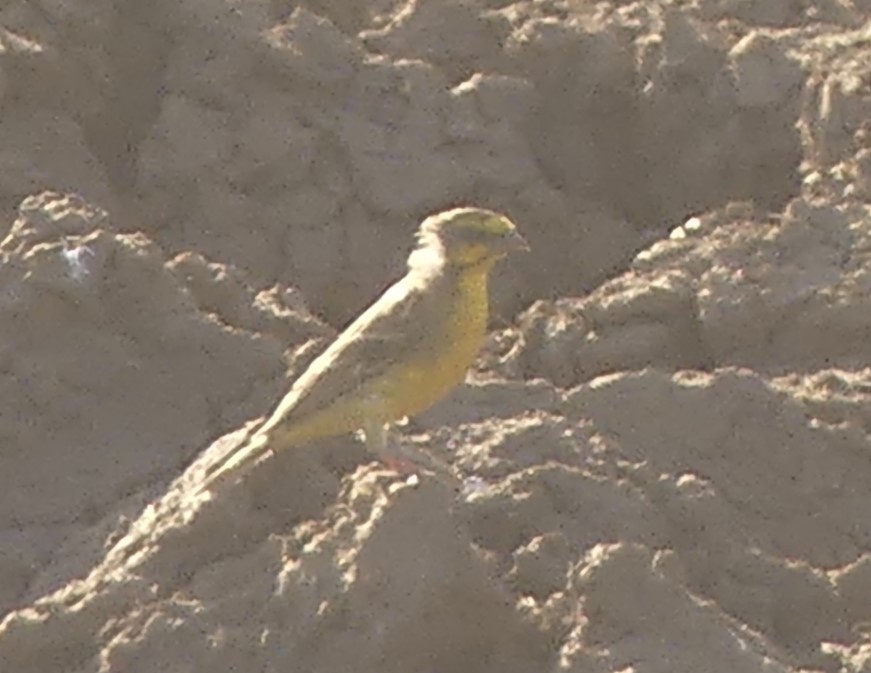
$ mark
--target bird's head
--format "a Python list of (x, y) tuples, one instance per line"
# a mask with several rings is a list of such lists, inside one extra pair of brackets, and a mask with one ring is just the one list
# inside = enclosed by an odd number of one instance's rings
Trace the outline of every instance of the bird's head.
[(518, 232), (515, 225), (505, 216), (489, 210), (470, 207), (463, 207), (442, 212), (429, 217), (421, 224), (418, 234), (419, 246), (410, 260), (410, 265), (415, 266), (415, 255), (422, 262), (435, 256), (444, 263), (457, 267), (481, 266), (488, 268), (501, 258), (513, 252), (530, 250), (527, 242)]

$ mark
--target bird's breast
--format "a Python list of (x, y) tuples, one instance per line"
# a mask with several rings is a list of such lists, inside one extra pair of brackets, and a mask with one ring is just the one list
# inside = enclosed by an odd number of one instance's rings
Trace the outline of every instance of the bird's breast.
[(451, 281), (439, 300), (442, 304), (432, 307), (439, 318), (433, 321), (417, 356), (403, 365), (395, 380), (396, 386), (383, 398), (389, 401), (391, 419), (413, 415), (433, 405), (464, 380), (466, 372), (474, 362), (485, 339), (488, 319), (487, 268), (480, 271), (470, 271)]

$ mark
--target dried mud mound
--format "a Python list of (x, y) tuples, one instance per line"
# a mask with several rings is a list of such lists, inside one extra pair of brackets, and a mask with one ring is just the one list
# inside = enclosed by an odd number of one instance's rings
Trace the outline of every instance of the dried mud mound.
[[(0, 207), (0, 672), (264, 671), (666, 673), (871, 672), (871, 294), (871, 63), (869, 2), (586, 3), (410, 0), (406, 2), (56, 2), (12, 0), (0, 6)], [(461, 202), (507, 211), (531, 241), (534, 253), (494, 279), (494, 335), (465, 385), (437, 407), (399, 429), (398, 442), (451, 468), (402, 478), (374, 463), (353, 438), (341, 438), (273, 459), (240, 484), (214, 497), (195, 492), (206, 467), (236, 445), (332, 334), (401, 271), (415, 224), (424, 214)]]

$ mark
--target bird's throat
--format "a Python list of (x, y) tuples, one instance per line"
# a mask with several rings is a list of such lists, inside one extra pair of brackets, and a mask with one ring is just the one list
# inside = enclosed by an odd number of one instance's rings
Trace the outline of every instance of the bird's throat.
[(476, 264), (465, 267), (458, 275), (455, 286), (453, 320), (450, 329), (455, 348), (464, 351), (464, 355), (471, 359), (475, 359), (486, 334), (489, 312), (488, 279), (495, 260), (484, 260)]

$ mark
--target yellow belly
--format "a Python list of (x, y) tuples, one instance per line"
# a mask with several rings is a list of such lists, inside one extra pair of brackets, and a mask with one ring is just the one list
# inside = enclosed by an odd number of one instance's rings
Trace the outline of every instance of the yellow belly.
[(405, 363), (398, 363), (391, 373), (383, 379), (378, 389), (384, 403), (384, 421), (389, 422), (408, 416), (412, 416), (432, 406), (464, 380), (467, 371), (476, 359), (485, 338), (488, 316), (488, 300), (486, 278), (486, 270), (481, 273), (469, 274), (459, 285), (451, 309), (448, 313), (451, 317), (445, 324), (442, 331), (433, 335), (433, 341), (438, 347), (423, 350), (420, 357)]
[(409, 363), (396, 369), (393, 375), (387, 378), (379, 387), (383, 403), (383, 421), (388, 422), (397, 420), (405, 416), (412, 416), (427, 409), (445, 396), (456, 386), (464, 380), (466, 372), (475, 359), (483, 339), (483, 335), (463, 334), (453, 344), (451, 349), (442, 353), (436, 358), (429, 358)]

